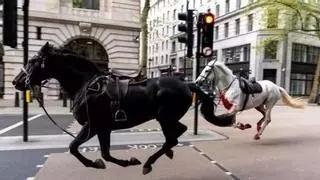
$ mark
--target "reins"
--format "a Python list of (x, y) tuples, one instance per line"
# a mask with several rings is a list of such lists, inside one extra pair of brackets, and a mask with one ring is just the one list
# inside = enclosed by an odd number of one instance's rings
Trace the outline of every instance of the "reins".
[[(47, 111), (42, 102), (38, 96), (36, 96), (36, 98), (40, 106), (43, 110), (49, 119), (54, 125), (67, 134), (76, 139), (76, 135), (75, 137), (74, 135), (63, 128), (54, 120), (53, 119)], [(83, 142), (87, 141), (90, 137), (91, 132), (90, 131), (91, 129), (90, 118), (88, 114), (89, 110), (87, 99), (86, 93), (84, 94), (85, 98), (87, 117), (89, 129), (87, 137), (83, 140), (77, 139), (77, 141), (83, 141)], [(29, 80), (27, 77), (26, 82), (27, 86), (32, 90), (34, 90), (32, 86), (30, 85)], [(27, 70), (26, 72), (25, 68), (21, 68), (24, 73), (28, 75)], [(51, 87), (41, 85), (41, 87), (49, 88)], [(53, 89), (58, 89), (56, 88), (50, 88)], [(48, 80), (44, 80), (47, 82), (48, 82)]]

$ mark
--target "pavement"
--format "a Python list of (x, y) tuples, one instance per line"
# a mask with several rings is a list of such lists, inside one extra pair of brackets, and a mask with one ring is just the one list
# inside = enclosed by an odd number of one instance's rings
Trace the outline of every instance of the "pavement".
[[(49, 114), (71, 114), (70, 109), (70, 101), (68, 101), (67, 106), (68, 107), (64, 107), (62, 106), (63, 104), (62, 100), (46, 99), (44, 101), (44, 105), (47, 110)], [(5, 99), (0, 99), (0, 115), (7, 114), (7, 115), (14, 114), (22, 114), (23, 112), (23, 104), (22, 100), (20, 101), (19, 106), (20, 107), (15, 107), (14, 101), (13, 99), (3, 100)], [(30, 114), (39, 114), (44, 113), (43, 109), (39, 106), (39, 104), (35, 99), (34, 101), (28, 104), (29, 115)]]

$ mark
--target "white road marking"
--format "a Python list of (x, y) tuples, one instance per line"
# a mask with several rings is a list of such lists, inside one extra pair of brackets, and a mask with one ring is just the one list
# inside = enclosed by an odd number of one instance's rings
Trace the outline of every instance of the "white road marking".
[(25, 180), (34, 180), (34, 177), (29, 177)]
[(44, 155), (45, 159), (46, 158), (50, 157), (50, 155)]
[[(1, 130), (0, 131), (0, 135), (5, 133), (13, 129), (22, 125), (23, 124), (22, 120), (21, 122), (19, 122), (3, 129)], [(34, 116), (33, 116), (29, 118), (28, 117), (28, 122), (29, 122), (42, 116), (43, 116), (43, 114), (39, 114)]]
[(42, 165), (37, 165), (36, 167), (38, 168), (42, 168), (44, 166)]

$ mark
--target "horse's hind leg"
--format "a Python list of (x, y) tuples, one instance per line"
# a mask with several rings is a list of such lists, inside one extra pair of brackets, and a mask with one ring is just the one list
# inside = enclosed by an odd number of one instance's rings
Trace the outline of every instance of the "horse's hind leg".
[(264, 104), (261, 105), (255, 108), (256, 110), (260, 112), (263, 116), (257, 123), (257, 133), (260, 131), (262, 122), (263, 122), (265, 118), (266, 110), (264, 106)]
[(82, 128), (78, 135), (76, 137), (70, 144), (69, 146), (70, 152), (73, 155), (81, 162), (87, 167), (91, 167), (96, 168), (103, 169), (106, 167), (101, 159), (99, 159), (94, 162), (86, 158), (80, 154), (78, 150), (79, 146), (87, 141), (93, 137), (96, 133), (92, 130), (90, 130), (90, 126), (87, 124), (85, 124)]
[[(152, 170), (152, 166), (151, 165), (160, 157), (164, 154), (167, 153), (172, 153), (174, 152), (170, 149), (172, 148), (178, 144), (178, 137), (182, 135), (187, 129), (187, 127), (179, 122), (177, 121), (170, 121), (168, 118), (169, 121), (165, 122), (160, 120), (159, 121), (165, 137), (165, 142), (161, 148), (161, 149), (156, 152), (156, 153), (149, 157), (146, 163), (144, 164), (143, 169), (143, 174), (147, 174), (148, 173)], [(169, 157), (171, 156), (167, 154)]]
[(107, 161), (109, 161), (123, 167), (126, 167), (130, 165), (138, 165), (142, 163), (137, 159), (133, 157), (129, 160), (123, 160), (112, 157), (110, 153), (110, 136), (111, 132), (109, 131), (104, 131), (102, 130), (98, 132), (98, 137), (101, 149), (101, 154), (103, 158)]
[(273, 103), (274, 102), (266, 104), (266, 108), (264, 121), (261, 122), (263, 122), (263, 126), (261, 128), (255, 136), (254, 139), (258, 140), (263, 133), (268, 124), (271, 122), (271, 111), (273, 107), (275, 104), (275, 102)]

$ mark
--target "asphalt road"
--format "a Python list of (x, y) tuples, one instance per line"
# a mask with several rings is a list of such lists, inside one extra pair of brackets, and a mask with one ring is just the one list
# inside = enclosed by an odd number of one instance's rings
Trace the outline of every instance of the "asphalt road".
[(42, 149), (40, 150), (27, 150), (5, 151), (0, 151), (0, 179), (3, 180), (25, 180), (29, 177), (32, 177), (38, 172), (40, 167), (37, 167), (37, 165), (42, 165), (47, 160), (47, 156), (44, 155), (48, 155), (52, 153), (59, 153), (68, 151), (65, 149)]
[[(36, 118), (28, 123), (29, 136), (30, 135), (56, 135), (64, 133), (52, 123), (47, 116), (43, 115), (37, 118)], [(17, 123), (22, 121), (22, 116), (20, 115), (0, 115), (0, 131), (4, 129)], [(73, 122), (73, 118), (72, 115), (52, 115), (52, 117), (62, 128), (66, 129)], [(23, 132), (23, 126), (19, 126), (9, 131), (2, 134), (0, 134), (0, 136), (22, 136)], [(31, 115), (28, 117), (33, 117), (36, 115)]]
[[(62, 149), (54, 148), (52, 149), (40, 149), (24, 150), (4, 151), (0, 151), (0, 180), (25, 180), (29, 177), (33, 177), (37, 173), (41, 167), (37, 167), (37, 165), (42, 165), (46, 161), (47, 157), (46, 155), (53, 153), (57, 153), (66, 152), (67, 150), (66, 148)], [(59, 129), (49, 120), (47, 116), (43, 115), (34, 119), (29, 122), (29, 135), (59, 135), (64, 133)], [(1, 137), (16, 136), (22, 136), (23, 132), (22, 126), (17, 125), (17, 123), (22, 122), (22, 115), (0, 115), (0, 127)], [(72, 123), (73, 119), (72, 115), (53, 115), (52, 117), (61, 127), (66, 128)], [(29, 118), (35, 117), (37, 114), (30, 114)]]

